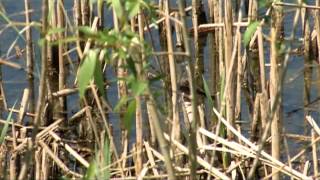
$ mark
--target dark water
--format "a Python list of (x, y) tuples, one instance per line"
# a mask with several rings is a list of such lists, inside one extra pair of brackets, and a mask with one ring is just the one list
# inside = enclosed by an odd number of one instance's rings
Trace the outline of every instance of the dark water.
[[(301, 73), (296, 79), (285, 84), (283, 94), (283, 102), (285, 131), (287, 133), (304, 134), (303, 110), (293, 114), (289, 118), (285, 113), (299, 107), (303, 107), (303, 90), (304, 86), (303, 75), (303, 58), (301, 57), (294, 56), (290, 58), (289, 67), (287, 74), (287, 81), (298, 74)], [(2, 67), (2, 76), (8, 105), (10, 108), (17, 99), (19, 103), (22, 96), (23, 89), (27, 88), (26, 73), (24, 70), (18, 70), (4, 66)], [(24, 0), (3, 0), (1, 2), (5, 9), (11, 20), (16, 21), (24, 22), (24, 15), (14, 15), (15, 13), (24, 11)], [(0, 38), (0, 56), (4, 59), (6, 59), (6, 54), (10, 45), (17, 39), (17, 33), (11, 28), (1, 31)], [(36, 66), (35, 70), (36, 78), (36, 92), (40, 69), (39, 65), (40, 57), (39, 47), (37, 43), (39, 39), (39, 29), (33, 27), (33, 32), (35, 51)], [(35, 10), (32, 14), (32, 20), (39, 21), (41, 13), (40, 10), (42, 0), (30, 0), (31, 4), (31, 8)], [(79, 109), (78, 96), (77, 94), (68, 97), (68, 108), (70, 115)], [(118, 99), (117, 95), (117, 91), (115, 82), (113, 82), (108, 91), (108, 97), (112, 105), (114, 107)], [(288, 13), (285, 17), (285, 31), (287, 36), (292, 32), (292, 24), (294, 13)], [(205, 61), (205, 67), (209, 67), (209, 49), (206, 45), (203, 54)], [(248, 114), (248, 110), (243, 102), (242, 111), (242, 121), (249, 121)], [(66, 6), (71, 18), (73, 1), (69, 0), (64, 2)], [(105, 24), (109, 27), (112, 23), (112, 15), (107, 12), (105, 19)], [(23, 55), (22, 57), (15, 59), (11, 60), (25, 67), (25, 59)], [(290, 147), (292, 148), (292, 152), (297, 152), (297, 148), (301, 147), (300, 144), (290, 141)], [(116, 130), (120, 128), (116, 122), (117, 116), (116, 114), (111, 114), (110, 116), (114, 123), (114, 129)], [(317, 91), (315, 85), (312, 86), (311, 100), (317, 98)], [(24, 40), (18, 37), (17, 44), (20, 48), (24, 48), (25, 44)], [(113, 72), (110, 68), (106, 74), (111, 81), (114, 76)], [(68, 80), (68, 86), (73, 87), (74, 74)], [(6, 24), (2, 18), (0, 21), (0, 30), (2, 30)], [(269, 58), (268, 47), (266, 47), (265, 56), (267, 62)], [(157, 32), (155, 29), (152, 33), (154, 38), (158, 38)], [(155, 41), (156, 50), (160, 48), (159, 41)], [(301, 37), (301, 28), (298, 28), (297, 37)], [(315, 119), (318, 120), (318, 113), (313, 113)], [(207, 76), (210, 69), (205, 69), (205, 75)], [(10, 55), (14, 55), (14, 49), (10, 54)], [(314, 75), (312, 80), (316, 80), (316, 76)], [(309, 1), (310, 4), (314, 4), (314, 1)], [(190, 26), (190, 18), (188, 23)]]

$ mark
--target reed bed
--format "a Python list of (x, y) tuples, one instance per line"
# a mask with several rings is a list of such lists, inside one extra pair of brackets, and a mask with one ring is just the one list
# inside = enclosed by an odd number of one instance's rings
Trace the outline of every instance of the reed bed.
[[(0, 179), (20, 180), (31, 179), (237, 179), (319, 179), (318, 143), (320, 139), (319, 117), (320, 59), (320, 0), (306, 1), (298, 0), (294, 2), (241, 0), (234, 1), (208, 0), (173, 1), (165, 0), (154, 1), (122, 0), (98, 1), (82, 0), (67, 1), (61, 0), (44, 0), (35, 2), (31, 0), (19, 0), (22, 8), (9, 13), (10, 1), (0, 1), (0, 38), (10, 42), (1, 45), (0, 66)], [(14, 81), (8, 90), (10, 78), (24, 81), (21, 87)]]

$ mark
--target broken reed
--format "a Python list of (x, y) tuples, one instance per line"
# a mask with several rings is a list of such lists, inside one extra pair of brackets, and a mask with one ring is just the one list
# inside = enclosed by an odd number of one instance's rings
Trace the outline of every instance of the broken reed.
[[(312, 71), (316, 70), (319, 76), (319, 46), (320, 42), (319, 1), (312, 5), (299, 1), (295, 4), (276, 1), (261, 7), (254, 0), (234, 2), (213, 0), (204, 1), (192, 0), (188, 7), (182, 0), (177, 1), (178, 9), (172, 8), (168, 0), (160, 0), (158, 5), (120, 0), (108, 3), (100, 1), (93, 5), (89, 0), (74, 0), (73, 15), (69, 17), (63, 0), (52, 1), (44, 0), (42, 6), (41, 35), (41, 69), (39, 85), (35, 84), (34, 55), (33, 23), (30, 1), (24, 0), (25, 56), (26, 61), (25, 74), (28, 85), (24, 91), (19, 108), (7, 108), (6, 100), (13, 97), (5, 97), (3, 79), (1, 83), (1, 102), (4, 109), (19, 116), (0, 121), (4, 125), (1, 131), (0, 178), (19, 179), (31, 178), (33, 173), (37, 179), (47, 179), (60, 177), (93, 178), (162, 178), (177, 179), (182, 177), (194, 179), (202, 177), (228, 179), (235, 176), (252, 179), (266, 177), (279, 180), (284, 175), (294, 178), (309, 178), (318, 176), (317, 143), (320, 130), (308, 110), (304, 111), (305, 128), (312, 127), (312, 134), (298, 135), (311, 142), (307, 145), (312, 147), (312, 157), (305, 154), (306, 146), (294, 157), (290, 157), (286, 138), (298, 136), (287, 134), (283, 123), (282, 98), (284, 81), (288, 65), (288, 60), (295, 49), (287, 43), (299, 43), (304, 52), (298, 55), (304, 59), (304, 108), (311, 104)], [(69, 117), (68, 96), (80, 91), (80, 111)], [(295, 10), (294, 21), (290, 37), (284, 35), (285, 11), (289, 7)], [(8, 58), (1, 58), (2, 68), (20, 67)], [(246, 130), (241, 122), (246, 119), (250, 119), (250, 140), (242, 135)], [(106, 7), (112, 8), (113, 24), (104, 22)], [(280, 158), (282, 141), (285, 144), (288, 162)], [(111, 122), (115, 112), (121, 129), (114, 129)], [(266, 66), (265, 48), (270, 46), (270, 67)], [(257, 15), (261, 8), (266, 10), (265, 16), (270, 17), (270, 21)], [(300, 158), (305, 161), (297, 168), (292, 166), (292, 162)], [(110, 96), (118, 96), (118, 101), (112, 102), (102, 93), (104, 91)], [(209, 58), (205, 59), (203, 52), (208, 39)], [(89, 75), (90, 68), (87, 62), (95, 62), (93, 75)], [(297, 30), (302, 30), (304, 41), (298, 41)], [(13, 27), (19, 28), (6, 13), (2, 12), (3, 16), (8, 18)], [(150, 17), (155, 18), (159, 31), (155, 30)], [(71, 76), (78, 76), (74, 83), (67, 83)], [(249, 118), (241, 114), (246, 107), (249, 111)], [(115, 77), (109, 77), (108, 69), (115, 71)], [(265, 34), (263, 30), (268, 27), (272, 28), (270, 34)], [(307, 170), (312, 159), (313, 173)], [(204, 12), (204, 3), (209, 5), (209, 12)], [(84, 78), (82, 71), (88, 73), (89, 78)], [(117, 85), (110, 83), (113, 79), (117, 80)], [(117, 94), (111, 93), (112, 89), (117, 89)], [(38, 95), (33, 87), (39, 87)], [(271, 135), (271, 144), (266, 142)], [(160, 47), (156, 46), (156, 41), (160, 41)], [(116, 43), (108, 38), (117, 39)], [(160, 77), (156, 84), (152, 82)], [(74, 51), (78, 56), (71, 56)], [(270, 145), (271, 151), (265, 150)], [(270, 74), (265, 73), (269, 67)], [(187, 27), (189, 20), (192, 26)], [(320, 88), (320, 82), (315, 83)], [(206, 64), (210, 69), (206, 71)]]

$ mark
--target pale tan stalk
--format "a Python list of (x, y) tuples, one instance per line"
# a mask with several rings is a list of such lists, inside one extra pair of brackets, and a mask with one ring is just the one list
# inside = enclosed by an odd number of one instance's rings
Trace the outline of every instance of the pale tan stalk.
[[(226, 106), (226, 116), (229, 122), (234, 126), (235, 124), (235, 94), (236, 84), (232, 82), (236, 79), (235, 78), (236, 73), (232, 70), (236, 69), (236, 66), (231, 66), (232, 62), (233, 34), (232, 24), (233, 20), (232, 16), (232, 6), (231, 1), (225, 1), (225, 5), (224, 9), (225, 13), (224, 20), (225, 27), (224, 28), (224, 43), (225, 55), (224, 59), (225, 67), (226, 72), (232, 72), (229, 77), (229, 81), (226, 81), (226, 90), (225, 94), (226, 94), (225, 98)], [(233, 137), (232, 133), (228, 130), (227, 131), (227, 135), (229, 139), (232, 139)], [(228, 76), (228, 73), (226, 73), (226, 76)]]
[(43, 149), (52, 159), (66, 174), (74, 176), (76, 178), (80, 178), (84, 177), (80, 174), (73, 171), (68, 168), (68, 166), (63, 163), (63, 161), (58, 158), (52, 151), (43, 141), (39, 141), (39, 144)]
[[(137, 154), (136, 158), (135, 169), (137, 174), (140, 174), (142, 170), (143, 160), (143, 153), (142, 155), (143, 147), (143, 124), (142, 113), (143, 115), (142, 107), (142, 103), (141, 96), (137, 96), (136, 99), (136, 148), (138, 153)], [(144, 73), (142, 69), (142, 65), (145, 61), (144, 49), (142, 47), (141, 57), (141, 61), (139, 58), (136, 63), (136, 67), (138, 75), (138, 79), (141, 81), (145, 80), (144, 79)], [(144, 41), (144, 29), (143, 31), (144, 24), (144, 20), (142, 15), (143, 11), (140, 9), (138, 16), (138, 17), (139, 37), (142, 42)]]
[[(17, 168), (16, 163), (17, 157), (17, 153), (18, 152), (14, 151), (10, 153), (12, 154), (11, 155), (9, 163), (10, 164), (9, 166), (10, 176), (10, 180), (16, 180), (17, 174)], [(12, 126), (13, 140), (13, 148), (16, 149), (17, 147), (16, 135), (15, 126)]]
[[(119, 114), (121, 130), (121, 144), (123, 148), (122, 151), (122, 159), (124, 160), (121, 168), (125, 168), (126, 160), (127, 159), (123, 157), (126, 157), (128, 152), (128, 131), (125, 129), (124, 124), (124, 112), (126, 112), (126, 106), (122, 106), (120, 109), (120, 114)], [(122, 79), (126, 78), (126, 77), (128, 73), (126, 69), (124, 68), (125, 64), (125, 60), (123, 59), (118, 59), (117, 68), (117, 78)], [(125, 81), (123, 80), (119, 80), (117, 83), (118, 91), (118, 96), (120, 100), (123, 97), (127, 97), (127, 86)], [(121, 25), (117, 17), (117, 15), (114, 8), (112, 9), (114, 16), (113, 18), (114, 22), (114, 28), (116, 31), (120, 31)]]
[(35, 179), (41, 179), (41, 168), (40, 164), (41, 158), (41, 149), (39, 146), (35, 152), (35, 158), (34, 156), (35, 164), (34, 173)]
[(311, 131), (312, 145), (313, 143), (312, 148), (312, 152), (313, 162), (313, 166), (314, 176), (317, 177), (318, 177), (319, 172), (318, 169), (318, 162), (317, 147), (317, 143), (315, 143), (316, 135), (315, 131), (313, 130)]
[[(319, 11), (314, 11), (314, 18), (315, 30), (317, 35), (316, 36), (317, 47), (316, 48), (318, 52), (318, 58), (317, 60), (319, 64), (320, 62), (320, 16), (319, 18), (320, 14), (320, 11), (318, 10)], [(315, 3), (316, 3), (316, 7), (320, 7), (320, 0), (316, 0)]]
[[(33, 131), (32, 132), (32, 144), (35, 144), (35, 140), (38, 130), (39, 126), (45, 124), (44, 120), (40, 118), (42, 117), (41, 116), (44, 104), (46, 92), (46, 88), (47, 70), (47, 60), (48, 56), (47, 52), (48, 44), (46, 37), (46, 34), (48, 30), (48, 23), (47, 19), (48, 15), (48, 0), (44, 0), (43, 2), (42, 0), (42, 24), (41, 35), (43, 39), (43, 43), (41, 49), (41, 70), (39, 86), (39, 93), (36, 111), (36, 115), (33, 123), (34, 127)], [(31, 157), (32, 152), (29, 156), (31, 159)]]
[[(320, 65), (319, 67), (320, 61), (320, 30), (320, 11), (314, 11), (314, 27), (316, 34), (316, 45), (315, 49), (316, 49), (318, 54), (318, 58), (316, 60), (318, 64), (317, 71), (317, 78), (320, 79)], [(317, 81), (317, 91), (318, 97), (320, 94), (320, 81)], [(320, 7), (320, 0), (315, 0), (316, 6)], [(320, 105), (319, 106), (320, 108)]]
[(187, 64), (186, 68), (188, 76), (189, 87), (190, 91), (190, 98), (192, 110), (191, 113), (192, 114), (191, 125), (189, 132), (189, 152), (190, 170), (191, 174), (196, 175), (197, 159), (197, 145), (196, 138), (197, 128), (197, 124), (196, 122), (198, 117), (197, 108), (197, 103), (196, 101), (197, 99), (195, 91), (195, 83), (194, 68), (191, 64), (191, 55), (189, 38), (187, 33), (186, 20), (186, 15), (184, 10), (185, 8), (183, 3), (182, 0), (178, 0), (179, 13), (181, 18), (182, 25), (182, 29), (184, 46), (186, 54), (186, 58)]
[(146, 92), (148, 99), (147, 103), (149, 104), (149, 111), (152, 118), (150, 119), (153, 121), (149, 122), (154, 124), (154, 130), (157, 137), (158, 142), (160, 147), (160, 149), (164, 157), (164, 160), (168, 175), (170, 180), (175, 180), (176, 178), (172, 162), (170, 156), (168, 143), (164, 137), (163, 130), (156, 107), (155, 102), (155, 101), (151, 92), (150, 93), (150, 89), (147, 89)]
[[(237, 51), (237, 57), (235, 58), (237, 62), (234, 69), (237, 69), (235, 77), (236, 78), (236, 82), (235, 101), (235, 120), (240, 120), (241, 112), (241, 91), (242, 87), (241, 86), (243, 79), (243, 70), (242, 63), (243, 58), (241, 54), (242, 44), (241, 38), (242, 39), (240, 30), (240, 26), (237, 26), (235, 37), (236, 40), (234, 46), (235, 44), (235, 49), (234, 47), (233, 51)], [(242, 21), (242, 17), (243, 15), (241, 10), (239, 10), (238, 13), (238, 21)], [(240, 2), (240, 9), (242, 9), (244, 5), (244, 1), (242, 0)], [(238, 123), (237, 126), (237, 130), (238, 128), (240, 132), (241, 131), (241, 127)]]
[[(63, 32), (59, 32), (58, 37), (58, 53), (59, 73), (59, 81), (58, 88), (59, 90), (63, 90), (65, 87), (65, 64), (64, 60), (65, 46), (63, 42), (61, 41), (65, 38)], [(65, 28), (65, 23), (63, 11), (64, 5), (64, 0), (58, 0), (57, 5), (57, 27), (63, 29), (61, 28)], [(62, 97), (64, 96), (60, 97), (59, 98), (59, 105), (60, 107), (56, 110), (60, 111), (58, 114), (58, 118), (66, 118), (67, 113), (66, 112), (66, 97)]]
[[(219, 90), (219, 56), (218, 51), (219, 53), (218, 31), (220, 30), (215, 29), (212, 34), (209, 34), (209, 46), (211, 50), (210, 52), (211, 54), (211, 63), (209, 63), (210, 68), (208, 69), (212, 69), (208, 72), (210, 73), (210, 77), (209, 79), (212, 95), (216, 95)], [(209, 0), (209, 3), (210, 23), (218, 23), (219, 21), (219, 10), (218, 0)], [(215, 105), (218, 103), (214, 101)], [(201, 24), (198, 28), (200, 29)]]
[[(227, 180), (231, 179), (219, 170), (214, 167), (199, 156), (196, 156), (196, 159), (198, 163), (206, 169), (210, 171), (216, 178), (220, 179)], [(177, 141), (173, 139), (169, 139), (171, 138), (166, 134), (165, 133), (165, 138), (168, 140), (172, 141), (180, 150), (186, 154), (189, 154), (188, 149), (189, 148), (187, 148)], [(196, 174), (192, 175), (192, 174), (189, 175), (195, 177), (196, 177)]]
[[(292, 166), (290, 153), (287, 139), (284, 135), (283, 141), (285, 150), (287, 157), (287, 159), (288, 163), (287, 163), (290, 168), (294, 168)], [(291, 176), (291, 180), (294, 180), (293, 176), (292, 178)]]
[(23, 123), (23, 119), (25, 115), (26, 112), (25, 112), (27, 108), (27, 104), (29, 99), (29, 91), (30, 93), (29, 89), (24, 89), (23, 95), (22, 98), (20, 105), (18, 120), (18, 124), (22, 124)]
[[(253, 149), (254, 153), (258, 153), (259, 147), (250, 141), (240, 133), (224, 118), (222, 116), (214, 107), (213, 109), (214, 113), (218, 116), (220, 120), (237, 138), (241, 139), (242, 142), (248, 146), (249, 147), (244, 146), (239, 144), (236, 149), (238, 149), (238, 147), (243, 147), (244, 149), (248, 149), (251, 153)], [(304, 176), (303, 174), (295, 170), (290, 168), (278, 160), (272, 157), (272, 156), (268, 154), (264, 151), (260, 151), (261, 155), (265, 158), (273, 162), (275, 166), (281, 167), (280, 170), (290, 175), (294, 175), (295, 177), (299, 177), (305, 179), (310, 179), (311, 177)], [(218, 140), (219, 138), (219, 142), (228, 141), (224, 139), (220, 137), (219, 137), (212, 133), (202, 128), (199, 128), (199, 131), (203, 133), (209, 137), (214, 138), (212, 139)], [(279, 168), (276, 169), (279, 170)]]
[(250, 138), (252, 142), (257, 142), (258, 140), (258, 136), (261, 134), (258, 134), (259, 128), (259, 116), (261, 107), (260, 106), (260, 102), (261, 94), (257, 94), (255, 100), (254, 105), (253, 116), (251, 124), (251, 136)]
[(40, 124), (44, 124), (44, 123), (40, 118), (40, 116), (44, 100), (46, 92), (45, 91), (46, 87), (45, 85), (47, 77), (47, 63), (48, 53), (47, 55), (48, 44), (47, 40), (46, 35), (48, 28), (48, 23), (47, 19), (48, 13), (48, 0), (44, 0), (42, 6), (42, 26), (41, 35), (43, 39), (43, 44), (41, 48), (41, 74), (39, 88), (39, 95), (37, 104), (36, 115), (34, 122), (35, 127)]
[[(81, 24), (81, 7), (80, 0), (74, 0), (73, 11), (74, 22), (74, 26), (77, 28), (77, 27), (81, 26), (82, 22)], [(82, 49), (80, 41), (80, 35), (79, 30), (76, 29), (76, 32), (75, 33), (78, 38), (77, 37), (76, 43), (76, 47), (78, 54), (82, 54)]]
[(50, 131), (49, 134), (62, 146), (76, 159), (84, 166), (87, 168), (89, 167), (89, 163), (79, 154), (69, 145), (65, 143), (61, 142), (61, 138), (55, 133), (52, 131)]
[(92, 24), (90, 23), (91, 21), (90, 16), (91, 18), (91, 11), (90, 6), (91, 8), (89, 0), (81, 0), (80, 3), (81, 11), (82, 25), (88, 25)]
[(172, 92), (172, 126), (171, 133), (172, 137), (176, 139), (180, 139), (180, 123), (179, 112), (179, 108), (177, 100), (178, 100), (177, 94), (178, 94), (177, 82), (176, 65), (174, 57), (172, 53), (173, 51), (173, 44), (172, 37), (171, 26), (169, 18), (169, 0), (165, 0), (165, 8), (164, 6), (166, 16), (165, 17), (166, 35), (167, 41), (168, 55), (170, 71), (171, 88)]
[[(272, 122), (274, 122), (273, 119), (277, 116), (275, 116), (277, 111), (278, 111), (280, 105), (281, 99), (282, 84), (284, 81), (287, 69), (288, 63), (288, 62), (290, 55), (291, 54), (287, 53), (291, 51), (291, 46), (290, 45), (287, 49), (282, 65), (283, 67), (281, 73), (279, 77), (280, 78), (280, 82), (278, 87), (276, 87), (276, 91), (275, 96), (271, 97), (275, 100), (270, 102), (270, 107), (269, 113), (266, 114), (266, 124), (264, 128), (264, 131), (262, 135), (261, 140), (259, 144), (256, 157), (253, 163), (248, 176), (248, 179), (252, 179), (259, 160), (258, 160), (261, 152), (267, 139)], [(293, 29), (289, 39), (292, 40), (295, 38), (296, 29), (300, 12), (301, 11), (297, 10), (293, 21)], [(277, 174), (278, 170), (274, 169), (275, 170), (272, 174), (276, 175), (276, 177), (280, 177)], [(270, 8), (267, 12), (268, 15), (270, 11)], [(266, 96), (266, 92), (263, 92), (265, 96)], [(278, 65), (275, 67), (278, 68)], [(263, 23), (264, 21), (260, 22)], [(265, 104), (267, 103), (262, 103)]]
[[(308, 11), (304, 8), (302, 8), (301, 11), (301, 21), (303, 34), (304, 38), (303, 45), (304, 49), (303, 53), (304, 63), (304, 81), (303, 100), (304, 106), (305, 108), (310, 102), (311, 97), (312, 77), (312, 54), (310, 44), (311, 46), (311, 36), (309, 20), (309, 15)], [(308, 126), (307, 128), (306, 120), (304, 119), (303, 125), (304, 129), (303, 135), (304, 134), (305, 136), (308, 132)], [(301, 162), (308, 162), (307, 158), (307, 154), (304, 154), (301, 158)], [(310, 114), (310, 113), (306, 107), (304, 111), (304, 118), (305, 118)], [(298, 2), (302, 4), (302, 0), (298, 0), (300, 1)]]
[(155, 168), (156, 166), (154, 158), (152, 153), (151, 150), (149, 143), (146, 141), (144, 141), (144, 145), (147, 153), (148, 158), (152, 167), (153, 174), (156, 176), (160, 175), (159, 174), (158, 170)]
[(26, 22), (27, 26), (29, 26), (26, 30), (25, 37), (26, 35), (26, 60), (27, 72), (27, 76), (29, 88), (29, 93), (30, 91), (29, 97), (30, 101), (29, 102), (29, 110), (32, 114), (34, 111), (35, 104), (34, 85), (34, 80), (33, 71), (34, 67), (33, 58), (32, 36), (32, 33), (30, 25), (30, 20), (31, 22), (30, 15), (30, 11), (29, 13), (30, 5), (30, 0), (24, 0), (25, 8), (25, 14)]
[(267, 90), (266, 88), (266, 84), (265, 67), (264, 51), (264, 47), (263, 40), (262, 31), (261, 27), (259, 27), (257, 28), (258, 34), (258, 44), (259, 56), (260, 72), (261, 89), (262, 91), (263, 92)]
[[(274, 104), (276, 95), (277, 94), (282, 92), (278, 92), (279, 90), (279, 86), (281, 86), (279, 71), (281, 71), (279, 65), (280, 62), (281, 64), (281, 59), (279, 55), (279, 48), (277, 47), (277, 43), (279, 43), (280, 34), (283, 21), (282, 18), (282, 8), (278, 7), (274, 7), (272, 14), (271, 31), (271, 49), (270, 53), (271, 61), (270, 59), (271, 64), (270, 73), (270, 96), (271, 104)], [(281, 117), (281, 107), (280, 107), (282, 103), (281, 97), (279, 97), (280, 99), (276, 109), (275, 114), (272, 120), (271, 129), (272, 145), (272, 157), (276, 159), (280, 159), (280, 143), (281, 139), (280, 135), (282, 118)], [(274, 168), (271, 170), (274, 174), (272, 177), (273, 180), (277, 180), (281, 178), (279, 173), (274, 173), (278, 170)]]

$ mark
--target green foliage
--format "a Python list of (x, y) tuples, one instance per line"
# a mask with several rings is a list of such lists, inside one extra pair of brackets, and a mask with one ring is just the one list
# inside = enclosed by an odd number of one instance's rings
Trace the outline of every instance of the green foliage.
[(256, 21), (255, 21), (251, 23), (250, 23), (245, 32), (244, 35), (243, 39), (244, 45), (245, 46), (247, 47), (248, 46), (253, 35), (256, 31), (258, 26), (259, 26), (260, 22)]
[(149, 5), (151, 4), (149, 1), (145, 0), (108, 0), (108, 4), (112, 6), (110, 7), (113, 7), (119, 20), (120, 20), (120, 24), (122, 24), (126, 25), (126, 21), (127, 21), (132, 18), (138, 14), (140, 10), (146, 10), (149, 15), (152, 15), (148, 17), (156, 17), (154, 11), (155, 13), (155, 9), (151, 6)]
[(84, 180), (91, 180), (95, 179), (95, 177), (97, 173), (98, 168), (94, 159), (90, 164), (88, 169), (87, 170), (85, 175), (83, 179)]
[(286, 44), (282, 41), (278, 41), (276, 42), (276, 46), (278, 53), (278, 55), (281, 56), (285, 54), (287, 49), (287, 48)]
[(207, 83), (204, 77), (205, 76), (202, 76), (203, 80), (203, 83), (205, 92), (209, 105), (210, 109), (214, 107), (214, 103), (212, 99), (210, 91)]
[(131, 89), (134, 96), (138, 96), (142, 95), (144, 91), (145, 91), (148, 86), (147, 82), (142, 81), (140, 80), (134, 79), (132, 83), (131, 81), (130, 84), (129, 83)]
[[(96, 152), (96, 156), (90, 164), (83, 179), (84, 180), (88, 180), (101, 179), (106, 180), (110, 179), (110, 170), (109, 166), (111, 163), (111, 159), (110, 144), (108, 138), (106, 138), (103, 148), (101, 151), (102, 152)], [(102, 153), (102, 159), (100, 158), (99, 157), (99, 153)]]
[(127, 9), (129, 19), (130, 19), (137, 15), (140, 9), (140, 4), (141, 6), (140, 0), (127, 0), (126, 3), (126, 11)]
[[(111, 159), (110, 144), (108, 140), (108, 138), (106, 138), (106, 140), (104, 144), (103, 157), (103, 164), (102, 168), (104, 168), (110, 165), (111, 163)], [(110, 179), (110, 168), (106, 168), (102, 173), (103, 178), (101, 179), (106, 179), (106, 180)]]
[(79, 89), (79, 93), (81, 98), (84, 96), (86, 88), (90, 82), (90, 80), (94, 79), (96, 83), (101, 94), (104, 95), (104, 90), (103, 79), (100, 62), (99, 63), (98, 56), (99, 51), (96, 49), (94, 50), (89, 50), (87, 55), (80, 67), (78, 75)]
[[(1, 131), (0, 140), (0, 145), (2, 145), (3, 141), (4, 143), (5, 137), (6, 135), (9, 127), (9, 123), (12, 122), (12, 111), (11, 109), (7, 117), (6, 122), (4, 125), (4, 126)], [(14, 109), (16, 102), (15, 102), (12, 108), (13, 109)]]
[(111, 0), (112, 7), (115, 9), (116, 14), (119, 19), (120, 19), (124, 18), (124, 14), (121, 2), (121, 0)]
[(258, 8), (267, 8), (271, 7), (273, 0), (258, 0)]
[(128, 132), (128, 134), (130, 134), (132, 129), (132, 124), (136, 110), (136, 100), (134, 99), (132, 100), (131, 100), (127, 108), (127, 110), (124, 116), (124, 125)]
[[(135, 97), (143, 95), (145, 91), (149, 86), (149, 82), (141, 79), (136, 68), (137, 68), (137, 62), (141, 62), (141, 55), (143, 52), (146, 58), (151, 51), (151, 49), (145, 42), (141, 41), (138, 34), (134, 32), (132, 32), (128, 25), (128, 18), (132, 18), (138, 14), (141, 10), (151, 14), (154, 10), (150, 5), (150, 3), (142, 0), (107, 0), (109, 6), (113, 8), (116, 12), (116, 14), (120, 22), (121, 30), (116, 30), (108, 29), (96, 31), (87, 26), (78, 27), (79, 32), (87, 39), (91, 39), (97, 48), (88, 52), (79, 69), (78, 76), (79, 91), (80, 97), (84, 96), (86, 88), (93, 78), (101, 93), (104, 94), (103, 77), (103, 73), (101, 70), (101, 65), (98, 59), (99, 52), (106, 51), (110, 61), (106, 62), (113, 62), (113, 60), (120, 60), (125, 61), (123, 68), (127, 69), (128, 75), (122, 79), (118, 79), (118, 81), (123, 81), (127, 84), (129, 95), (126, 97), (122, 97), (114, 109), (115, 112), (120, 112), (122, 106), (127, 106), (127, 107), (124, 117), (124, 124), (128, 131), (132, 129), (132, 124), (136, 110), (136, 104)], [(60, 31), (58, 30), (52, 30), (53, 33)], [(143, 70), (149, 66), (145, 66), (141, 69)], [(98, 1), (92, 1), (92, 3), (96, 3)], [(109, 51), (112, 54), (108, 54)]]
[(65, 29), (63, 28), (50, 28), (47, 33), (47, 35), (53, 35), (59, 33), (65, 32)]

